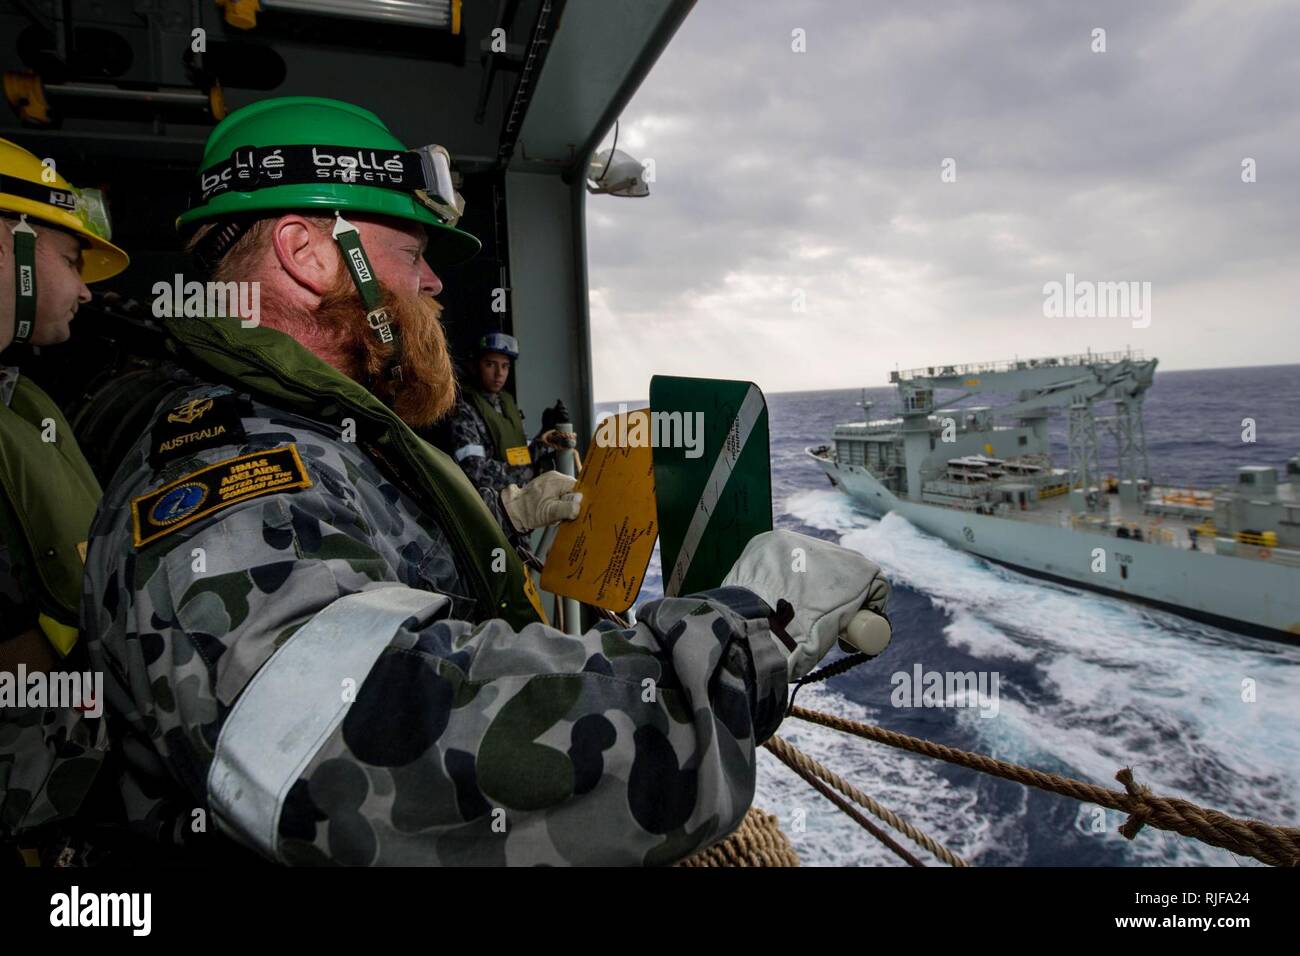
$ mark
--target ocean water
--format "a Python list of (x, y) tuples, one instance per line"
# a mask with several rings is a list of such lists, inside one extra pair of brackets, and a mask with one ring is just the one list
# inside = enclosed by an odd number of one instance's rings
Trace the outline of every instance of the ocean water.
[[(1152, 790), (1236, 815), (1294, 826), (1300, 819), (1300, 648), (1235, 634), (1113, 599), (1027, 578), (954, 549), (892, 514), (876, 521), (857, 509), (804, 454), (804, 447), (825, 443), (834, 423), (861, 419), (861, 390), (842, 390), (768, 395), (775, 525), (854, 547), (878, 563), (892, 582), (893, 643), (879, 658), (798, 694), (801, 705), (1120, 790), (1113, 774), (1126, 765)], [(1117, 833), (1123, 815), (791, 719), (779, 729), (782, 736), (975, 865), (1261, 865), (1182, 836), (1146, 828), (1131, 842)], [(1300, 366), (1158, 373), (1145, 405), (1148, 448), (1156, 480), (1207, 486), (1232, 483), (1239, 463), (1278, 466), (1300, 449)], [(777, 815), (805, 865), (903, 865), (898, 858), (763, 750), (755, 803)], [(924, 671), (997, 673), (997, 706), (894, 707), (895, 674), (911, 676), (917, 664)], [(890, 417), (895, 409), (893, 388), (867, 389), (873, 417)], [(640, 601), (663, 593), (657, 548)], [(1254, 419), (1256, 442), (1242, 442), (1243, 419)], [(938, 862), (899, 836), (926, 863)], [(1254, 701), (1242, 700), (1247, 681), (1254, 687)], [(601, 403), (597, 410), (617, 411), (617, 403)], [(1063, 441), (1063, 422), (1056, 422), (1055, 437)]]

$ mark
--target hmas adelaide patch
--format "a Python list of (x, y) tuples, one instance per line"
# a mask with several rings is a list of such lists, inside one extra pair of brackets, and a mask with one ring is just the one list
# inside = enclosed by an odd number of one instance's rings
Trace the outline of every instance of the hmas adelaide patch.
[(258, 497), (312, 486), (294, 442), (281, 447), (237, 456), (209, 465), (131, 501), (133, 540), (136, 547), (141, 547), (229, 506)]
[(248, 439), (241, 419), (253, 414), (250, 402), (236, 395), (227, 394), (211, 398), (195, 398), (173, 407), (153, 425), (150, 435), (148, 462), (155, 470), (159, 470), (168, 462), (206, 448), (242, 444)]

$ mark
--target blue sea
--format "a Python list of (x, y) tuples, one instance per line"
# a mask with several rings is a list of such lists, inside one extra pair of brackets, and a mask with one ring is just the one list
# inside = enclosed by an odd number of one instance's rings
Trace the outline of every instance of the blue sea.
[[(1124, 602), (1027, 578), (956, 550), (892, 514), (876, 521), (857, 509), (804, 454), (805, 447), (825, 443), (834, 423), (861, 420), (861, 390), (769, 394), (774, 523), (858, 550), (879, 564), (892, 582), (893, 643), (882, 656), (841, 676), (800, 690), (799, 704), (1119, 790), (1113, 774), (1126, 765), (1147, 787), (1231, 814), (1292, 826), (1300, 822), (1300, 648), (1239, 635)], [(1180, 836), (1146, 828), (1131, 842), (1117, 832), (1124, 815), (790, 719), (779, 729), (781, 735), (974, 865), (1165, 865), (1256, 866), (1257, 862)], [(1233, 483), (1238, 464), (1284, 465), (1300, 448), (1300, 365), (1158, 373), (1146, 400), (1145, 421), (1152, 472), (1157, 481), (1205, 486)], [(903, 865), (899, 859), (763, 750), (755, 804), (777, 815), (805, 865)], [(997, 673), (997, 707), (894, 707), (895, 674), (912, 675), (917, 665), (924, 671)], [(896, 413), (894, 388), (867, 389), (877, 419)], [(657, 548), (640, 601), (661, 595), (662, 585)], [(1246, 418), (1254, 420), (1255, 442), (1241, 441)], [(925, 863), (941, 864), (899, 836)], [(596, 410), (617, 411), (618, 403), (600, 403)], [(1253, 700), (1243, 700), (1243, 686), (1254, 686)]]

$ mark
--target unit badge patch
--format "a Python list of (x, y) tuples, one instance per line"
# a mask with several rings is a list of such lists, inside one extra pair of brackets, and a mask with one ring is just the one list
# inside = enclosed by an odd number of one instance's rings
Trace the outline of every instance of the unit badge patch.
[(301, 460), (295, 444), (291, 443), (278, 448), (241, 455), (209, 465), (144, 495), (132, 499), (131, 506), (134, 545), (138, 547), (148, 544), (178, 529), (231, 505), (261, 496), (310, 487), (312, 483)]

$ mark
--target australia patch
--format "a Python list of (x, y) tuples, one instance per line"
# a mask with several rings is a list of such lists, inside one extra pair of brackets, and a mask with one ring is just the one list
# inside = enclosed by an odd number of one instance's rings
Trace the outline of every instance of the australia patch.
[(159, 470), (168, 462), (207, 448), (233, 444), (242, 444), (248, 439), (241, 419), (253, 414), (251, 404), (244, 398), (231, 394), (212, 397), (191, 399), (167, 410), (154, 424), (151, 430), (148, 461), (155, 470)]
[(136, 547), (140, 547), (231, 505), (261, 496), (310, 487), (313, 483), (307, 474), (295, 444), (290, 443), (278, 448), (236, 456), (207, 466), (131, 501), (133, 540)]

